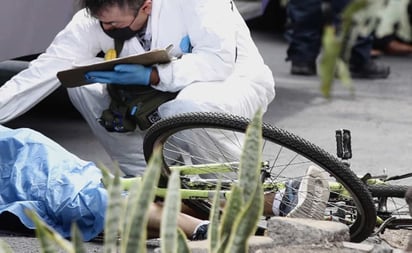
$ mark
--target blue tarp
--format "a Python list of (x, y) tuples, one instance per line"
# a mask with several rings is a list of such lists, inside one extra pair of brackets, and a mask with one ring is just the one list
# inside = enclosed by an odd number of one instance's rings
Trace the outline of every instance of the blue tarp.
[(11, 129), (0, 125), (0, 213), (7, 211), (17, 216), (25, 226), (31, 229), (35, 228), (30, 218), (26, 216), (24, 209), (34, 209), (42, 219), (64, 237), (69, 238), (72, 223), (76, 222), (82, 232), (85, 241), (91, 240), (103, 231), (105, 210), (107, 203), (107, 194), (101, 183), (101, 172), (94, 163), (81, 160), (50, 139), (35, 131), (27, 128)]

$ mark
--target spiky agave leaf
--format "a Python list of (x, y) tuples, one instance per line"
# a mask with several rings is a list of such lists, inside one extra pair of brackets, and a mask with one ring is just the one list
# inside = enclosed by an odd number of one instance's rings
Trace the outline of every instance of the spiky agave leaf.
[(244, 207), (244, 204), (242, 195), (242, 191), (238, 185), (232, 185), (231, 192), (225, 206), (222, 216), (221, 222), (219, 228), (219, 244), (214, 248), (217, 249), (211, 252), (221, 253), (224, 252), (229, 242), (230, 235), (233, 231), (233, 229), (236, 218)]
[(86, 251), (83, 239), (81, 232), (76, 224), (77, 223), (73, 223), (71, 231), (71, 238), (72, 244), (74, 247), (74, 251), (77, 253), (86, 253)]
[(128, 190), (127, 193), (126, 201), (125, 210), (123, 214), (124, 218), (121, 224), (123, 227), (123, 233), (121, 234), (122, 240), (121, 245), (122, 251), (120, 252), (125, 252), (129, 238), (130, 237), (126, 235), (130, 233), (131, 226), (130, 228), (131, 217), (135, 214), (136, 210), (136, 204), (139, 200), (139, 196), (141, 192), (141, 181), (139, 182), (136, 181), (134, 184), (130, 185)]
[[(98, 163), (98, 167), (101, 171), (102, 175), (102, 179), (101, 180), (105, 188), (108, 189), (111, 184), (113, 180), (114, 179), (112, 174), (110, 172), (108, 168), (102, 163)], [(116, 165), (116, 169), (119, 169), (118, 165), (117, 167)]]
[[(356, 41), (359, 36), (367, 36), (364, 31), (365, 30), (362, 23), (367, 19), (354, 21), (354, 17), (357, 15), (366, 16), (361, 14), (366, 8), (368, 4), (368, 0), (354, 0), (342, 11), (342, 25), (339, 33), (337, 33), (333, 24), (329, 24), (325, 25), (322, 40), (322, 54), (319, 68), (320, 72), (321, 86), (320, 85), (321, 92), (326, 98), (330, 98), (335, 75), (337, 75), (344, 86), (350, 89), (353, 94), (354, 91), (347, 65), (350, 59), (352, 49)], [(372, 19), (368, 17), (370, 22), (366, 23), (373, 23)]]
[(340, 80), (343, 86), (347, 88), (354, 94), (354, 87), (352, 83), (350, 72), (347, 64), (340, 58), (338, 58), (336, 62), (336, 69)]
[(59, 233), (45, 223), (38, 217), (37, 213), (31, 210), (25, 210), (25, 212), (31, 219), (34, 223), (36, 228), (35, 233), (36, 231), (36, 237), (40, 240), (41, 251), (44, 253), (52, 253), (56, 252), (56, 244), (69, 253), (75, 253), (73, 245), (68, 241), (62, 237)]
[(241, 157), (239, 168), (239, 185), (242, 192), (242, 196), (245, 203), (249, 202), (250, 198), (252, 198), (257, 184), (260, 184), (259, 180), (259, 176), (261, 165), (262, 157), (261, 151), (262, 147), (262, 110), (263, 109), (259, 108), (254, 115), (252, 120), (249, 125), (246, 131), (246, 135), (242, 152)]
[(0, 253), (13, 253), (13, 251), (9, 244), (8, 244), (4, 241), (0, 239)]
[(162, 214), (161, 231), (161, 249), (162, 253), (172, 253), (177, 252), (177, 241), (178, 237), (177, 226), (178, 213), (180, 212), (181, 204), (180, 187), (180, 183), (179, 170), (173, 170), (168, 183), (167, 191)]
[(233, 228), (233, 232), (230, 237), (229, 242), (225, 250), (225, 253), (238, 252), (248, 252), (248, 245), (247, 243), (250, 236), (253, 235), (256, 230), (258, 222), (262, 214), (263, 208), (263, 192), (261, 184), (257, 184), (255, 192), (249, 202), (246, 206), (239, 214), (236, 218)]
[(335, 31), (335, 27), (331, 25), (327, 25), (324, 29), (324, 34), (322, 38), (323, 53), (320, 61), (320, 65), (319, 72), (320, 70), (321, 87), (321, 91), (323, 95), (329, 99), (336, 71), (336, 66), (340, 55), (341, 45), (340, 41), (336, 37)]
[(190, 253), (190, 250), (187, 243), (187, 239), (186, 236), (183, 231), (179, 228), (177, 228), (178, 233), (177, 246), (178, 244), (177, 251), (175, 252), (182, 253)]
[[(231, 196), (229, 198), (241, 198), (242, 201), (237, 200), (236, 202), (241, 204), (241, 210), (236, 215), (233, 223), (230, 227), (231, 231), (228, 243), (224, 247), (220, 248), (226, 252), (247, 252), (247, 239), (255, 232), (259, 219), (262, 214), (263, 206), (263, 192), (261, 183), (259, 180), (260, 171), (262, 160), (261, 156), (262, 140), (262, 111), (260, 108), (255, 114), (247, 129), (246, 133), (245, 144), (242, 151), (240, 166), (239, 186), (241, 193), (237, 193), (237, 188), (235, 185), (232, 190), (235, 197)], [(229, 206), (223, 211), (225, 212), (229, 211)]]
[(117, 252), (117, 243), (120, 230), (121, 219), (122, 215), (119, 215), (122, 213), (123, 209), (124, 202), (121, 196), (121, 191), (122, 193), (121, 186), (119, 176), (119, 169), (117, 168), (115, 172), (114, 178), (110, 184), (108, 188), (108, 204), (105, 215), (105, 220), (104, 243), (104, 252), (107, 253)]
[[(160, 170), (162, 162), (160, 151), (160, 147), (154, 149), (153, 155), (150, 159), (141, 183), (138, 188), (140, 192), (130, 191), (128, 205), (130, 208), (130, 213), (128, 213), (125, 222), (126, 226), (121, 236), (122, 238), (122, 252), (132, 253), (139, 252), (146, 252), (147, 227), (148, 219), (148, 210), (154, 199), (156, 190), (160, 175)], [(139, 194), (136, 198), (132, 195)]]
[(220, 203), (220, 195), (219, 193), (221, 189), (221, 178), (219, 178), (216, 188), (216, 191), (213, 199), (211, 211), (210, 209), (210, 216), (209, 220), (210, 222), (208, 232), (208, 236), (210, 244), (209, 247), (210, 252), (216, 252), (217, 248), (220, 243), (219, 233), (219, 229)]

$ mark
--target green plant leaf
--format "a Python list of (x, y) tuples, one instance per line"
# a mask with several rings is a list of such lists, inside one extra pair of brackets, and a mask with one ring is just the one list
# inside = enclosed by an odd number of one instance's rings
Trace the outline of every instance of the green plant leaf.
[(342, 23), (338, 33), (333, 25), (329, 24), (325, 26), (322, 39), (322, 51), (323, 51), (320, 62), (320, 74), (321, 84), (320, 89), (323, 96), (327, 98), (331, 97), (331, 92), (334, 80), (336, 75), (340, 78), (341, 82), (345, 87), (349, 87), (353, 93), (354, 89), (351, 85), (351, 79), (346, 64), (350, 62), (351, 51), (356, 40), (359, 36), (368, 36), (372, 31), (374, 26), (373, 15), (371, 10), (367, 10), (368, 5), (368, 0), (352, 0), (346, 7), (341, 14)]
[(120, 182), (123, 191), (127, 191), (131, 190), (134, 185), (140, 183), (141, 183), (142, 179), (141, 177), (132, 177), (130, 178), (120, 178)]
[[(113, 176), (110, 172), (108, 168), (102, 163), (98, 163), (98, 168), (101, 170), (102, 174), (102, 178), (101, 180), (105, 188), (108, 189), (110, 186), (113, 180)], [(117, 166), (116, 164), (116, 168), (120, 168)]]
[(0, 239), (0, 253), (13, 253), (13, 251), (9, 244), (8, 244), (4, 241)]
[(258, 222), (263, 210), (263, 192), (260, 180), (260, 169), (262, 161), (261, 155), (262, 141), (262, 112), (260, 108), (255, 114), (246, 131), (245, 144), (242, 151), (241, 162), (240, 161), (239, 185), (233, 185), (231, 191), (227, 205), (224, 210), (221, 227), (221, 243), (217, 252), (247, 252), (247, 241), (251, 234), (255, 232)]
[(191, 252), (189, 247), (188, 246), (187, 242), (187, 238), (183, 231), (179, 228), (177, 229), (178, 233), (177, 246), (178, 244), (177, 251), (175, 252), (182, 253), (189, 253)]
[(178, 237), (177, 226), (178, 213), (180, 212), (181, 207), (180, 184), (180, 174), (178, 170), (173, 170), (169, 180), (167, 190), (163, 211), (162, 215), (161, 230), (161, 251), (164, 253), (172, 253), (177, 252), (177, 241)]
[(35, 233), (36, 231), (36, 236), (39, 240), (42, 253), (52, 253), (56, 252), (55, 242), (57, 244), (68, 253), (75, 253), (73, 245), (65, 239), (58, 233), (52, 228), (45, 223), (38, 217), (37, 213), (31, 210), (25, 210), (25, 212), (30, 219), (34, 222), (36, 228)]
[(129, 195), (130, 198), (128, 204), (131, 208), (128, 214), (126, 226), (121, 236), (122, 240), (122, 252), (132, 253), (139, 252), (146, 252), (147, 227), (148, 219), (148, 210), (154, 199), (156, 190), (160, 175), (160, 170), (162, 163), (160, 151), (160, 147), (154, 149), (152, 157), (150, 159), (144, 175), (142, 183), (138, 186), (139, 192), (135, 202), (133, 197), (137, 192), (132, 190)]
[[(347, 64), (350, 60), (351, 53), (353, 46), (360, 35), (358, 27), (362, 26), (362, 21), (358, 20), (355, 22), (354, 16), (367, 7), (368, 3), (368, 0), (353, 0), (346, 6), (341, 15), (342, 19), (341, 32), (338, 37), (341, 44), (340, 49), (340, 56)], [(361, 35), (366, 36), (370, 34), (371, 30), (366, 34)]]
[(114, 179), (113, 180), (108, 187), (108, 205), (106, 209), (105, 218), (104, 243), (104, 252), (107, 253), (116, 252), (118, 247), (118, 238), (121, 228), (121, 219), (122, 215), (118, 215), (123, 212), (124, 201), (121, 195), (122, 191), (119, 176), (119, 168), (117, 167), (115, 171)]
[(221, 198), (219, 193), (221, 189), (221, 178), (219, 178), (216, 188), (215, 194), (213, 198), (212, 206), (209, 219), (210, 222), (208, 230), (208, 236), (210, 244), (209, 246), (210, 252), (216, 252), (217, 248), (220, 243), (219, 232), (220, 202)]
[(320, 73), (321, 85), (321, 91), (324, 96), (329, 99), (332, 87), (335, 76), (336, 63), (340, 54), (341, 45), (339, 41), (337, 40), (334, 27), (330, 25), (324, 27), (324, 34), (322, 40), (323, 49), (323, 53), (321, 57), (319, 69)]
[(262, 157), (261, 159), (262, 139), (262, 111), (260, 107), (256, 112), (246, 131), (246, 135), (242, 152), (241, 157), (239, 168), (239, 185), (242, 192), (243, 202), (246, 203), (252, 198), (254, 192), (257, 184), (260, 184), (259, 180), (259, 176), (260, 168)]
[(263, 208), (263, 192), (261, 184), (257, 184), (253, 196), (247, 204), (245, 208), (237, 215), (229, 241), (228, 245), (225, 250), (226, 253), (237, 252), (248, 252), (248, 240), (251, 235), (253, 235), (256, 230), (258, 222), (262, 214)]
[(76, 224), (77, 223), (73, 223), (71, 231), (71, 240), (74, 247), (74, 251), (77, 253), (86, 253), (86, 250), (84, 244), (83, 238), (81, 232)]
[(346, 63), (341, 59), (337, 59), (336, 65), (337, 69), (338, 75), (343, 86), (354, 92), (354, 88), (352, 84), (350, 72)]
[(229, 241), (230, 235), (233, 231), (233, 228), (236, 218), (244, 207), (244, 204), (242, 195), (242, 191), (238, 185), (232, 185), (231, 192), (227, 201), (223, 212), (222, 217), (221, 223), (219, 229), (219, 243), (215, 249), (217, 250), (213, 251), (219, 253), (224, 251)]

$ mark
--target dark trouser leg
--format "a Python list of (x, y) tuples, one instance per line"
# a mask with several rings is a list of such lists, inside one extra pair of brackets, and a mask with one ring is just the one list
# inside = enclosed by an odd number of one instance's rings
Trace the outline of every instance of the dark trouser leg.
[(365, 64), (369, 63), (371, 59), (371, 55), (370, 53), (372, 49), (372, 45), (373, 39), (372, 41), (372, 36), (367, 36), (369, 37), (359, 37), (353, 47), (351, 52), (350, 65), (359, 66), (365, 65)]
[(322, 21), (321, 0), (290, 0), (287, 5), (287, 13), (291, 23), (291, 28), (287, 31), (286, 36), (289, 40), (289, 46), (287, 52), (288, 60), (302, 62), (315, 62), (320, 51), (322, 27)]

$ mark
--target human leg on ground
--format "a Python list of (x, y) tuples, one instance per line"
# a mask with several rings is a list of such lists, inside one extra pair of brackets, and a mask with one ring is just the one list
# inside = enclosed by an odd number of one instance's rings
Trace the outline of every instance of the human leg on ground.
[[(148, 230), (149, 236), (152, 238), (157, 238), (160, 236), (161, 220), (163, 209), (163, 205), (160, 203), (154, 203), (150, 206), (149, 211)], [(195, 232), (196, 234), (196, 230), (200, 224), (208, 224), (208, 222), (190, 215), (180, 212), (182, 213), (178, 213), (177, 220), (177, 226), (184, 232), (186, 236), (190, 239)]]
[(306, 218), (323, 220), (330, 193), (327, 177), (322, 170), (314, 166), (310, 166), (303, 177), (299, 179), (290, 180), (285, 183), (285, 188), (272, 193), (265, 194), (264, 211), (264, 216), (283, 216), (299, 218)]

